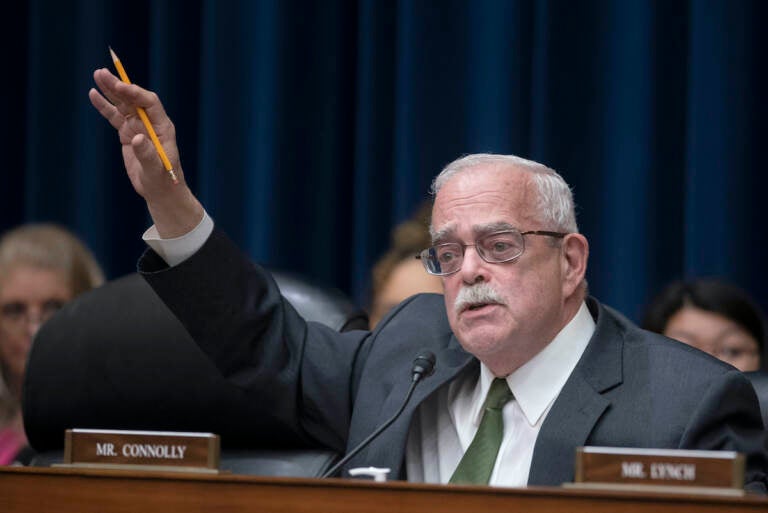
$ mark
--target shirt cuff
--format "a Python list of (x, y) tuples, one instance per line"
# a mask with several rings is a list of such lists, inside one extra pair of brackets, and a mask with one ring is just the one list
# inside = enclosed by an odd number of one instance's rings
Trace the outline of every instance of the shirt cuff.
[(181, 236), (168, 239), (162, 239), (159, 235), (154, 224), (144, 232), (142, 239), (170, 266), (174, 266), (181, 263), (190, 257), (200, 249), (207, 240), (213, 231), (214, 225), (213, 221), (205, 211), (203, 217), (199, 224), (189, 232)]

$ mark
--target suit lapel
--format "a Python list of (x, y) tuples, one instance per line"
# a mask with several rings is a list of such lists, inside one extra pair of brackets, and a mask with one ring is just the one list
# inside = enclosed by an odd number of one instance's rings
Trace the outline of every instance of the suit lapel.
[(602, 395), (605, 391), (620, 385), (622, 381), (623, 332), (612, 315), (590, 297), (586, 302), (596, 322), (596, 328), (591, 340), (579, 362), (561, 391), (543, 423), (536, 442), (528, 481), (528, 485), (559, 485), (573, 480), (575, 448), (586, 444), (594, 427), (611, 402)]
[[(350, 467), (364, 465), (381, 465), (385, 463), (391, 470), (390, 478), (402, 477), (406, 442), (413, 415), (421, 403), (442, 387), (449, 383), (469, 365), (479, 365), (478, 360), (462, 349), (455, 337), (451, 336), (447, 347), (437, 354), (434, 375), (423, 379), (417, 386), (407, 406), (396, 422), (394, 423), (357, 458), (353, 458)], [(402, 379), (394, 382), (377, 419), (377, 426), (382, 425), (394, 415), (405, 399), (410, 383), (410, 379)]]
[(536, 441), (528, 482), (529, 485), (556, 485), (573, 480), (574, 471), (573, 458), (563, 455), (574, 455), (575, 447), (584, 445), (593, 427), (610, 403), (579, 376), (572, 376), (561, 392), (545, 420)]

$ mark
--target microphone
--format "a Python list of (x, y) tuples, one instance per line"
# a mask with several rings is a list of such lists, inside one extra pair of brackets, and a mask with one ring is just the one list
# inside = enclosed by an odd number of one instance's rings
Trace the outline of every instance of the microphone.
[(433, 374), (436, 361), (435, 355), (430, 351), (422, 351), (414, 360), (412, 370), (412, 382), (415, 383), (419, 381), (423, 378), (427, 377)]
[(321, 476), (327, 478), (337, 473), (341, 468), (345, 464), (365, 447), (398, 418), (409, 401), (417, 384), (424, 378), (430, 376), (434, 371), (436, 359), (434, 353), (425, 350), (419, 353), (413, 361), (411, 383), (403, 403), (395, 414), (360, 443), (349, 452), (338, 462)]

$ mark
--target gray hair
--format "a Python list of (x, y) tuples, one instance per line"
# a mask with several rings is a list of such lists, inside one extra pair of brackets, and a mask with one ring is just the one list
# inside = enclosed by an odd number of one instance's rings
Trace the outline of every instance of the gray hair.
[(573, 233), (578, 232), (572, 191), (563, 178), (554, 170), (540, 163), (512, 155), (505, 155), (480, 153), (467, 155), (457, 159), (447, 165), (433, 181), (431, 187), (431, 194), (436, 195), (445, 184), (456, 175), (478, 166), (491, 164), (513, 168), (521, 168), (530, 173), (532, 182), (536, 187), (538, 194), (538, 200), (535, 206), (539, 217), (548, 229)]

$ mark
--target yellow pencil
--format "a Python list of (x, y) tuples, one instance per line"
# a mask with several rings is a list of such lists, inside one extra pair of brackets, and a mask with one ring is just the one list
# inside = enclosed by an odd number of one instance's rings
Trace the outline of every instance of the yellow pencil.
[[(170, 175), (174, 184), (179, 184), (178, 180), (170, 162), (164, 150), (154, 129), (151, 124), (145, 111), (142, 107), (136, 107), (137, 113), (144, 125), (155, 147), (166, 170)], [(125, 83), (130, 84), (131, 82), (120, 60), (110, 46), (109, 50), (114, 64), (121, 79)]]

